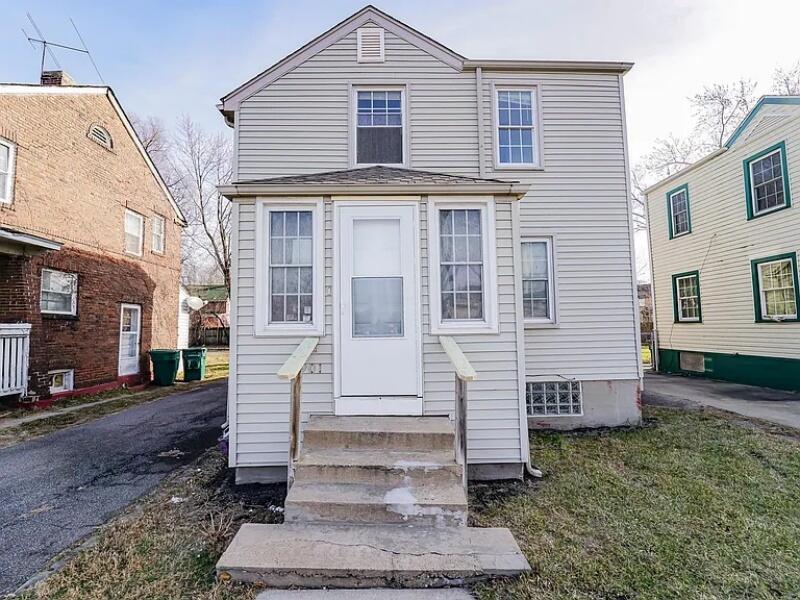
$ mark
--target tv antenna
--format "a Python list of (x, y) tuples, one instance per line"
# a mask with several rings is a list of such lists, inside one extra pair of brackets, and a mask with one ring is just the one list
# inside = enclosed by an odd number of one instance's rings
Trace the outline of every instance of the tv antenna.
[(104, 85), (105, 83), (101, 73), (75, 23), (72, 18), (69, 19), (81, 43), (82, 48), (57, 43), (47, 40), (37, 25), (30, 13), (26, 13), (27, 17), (38, 37), (31, 37), (22, 27), (22, 31), (31, 46), (35, 48), (34, 44), (41, 44), (41, 53), (40, 76), (45, 72), (46, 58), (48, 55), (58, 69), (62, 68), (52, 49), (53, 47), (80, 53), (87, 55), (93, 66), (99, 78)]

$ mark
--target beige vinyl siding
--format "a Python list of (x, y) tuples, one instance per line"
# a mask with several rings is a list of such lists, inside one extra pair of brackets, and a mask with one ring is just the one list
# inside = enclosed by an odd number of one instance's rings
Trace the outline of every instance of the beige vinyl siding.
[[(520, 203), (520, 237), (553, 236), (558, 313), (558, 327), (525, 328), (526, 375), (530, 379), (545, 379), (560, 376), (585, 380), (637, 379), (638, 375), (638, 333), (635, 329), (632, 269), (634, 261), (631, 251), (625, 166), (623, 120), (619, 78), (615, 75), (550, 73), (529, 74), (483, 71), (483, 104), (485, 133), (483, 158), (486, 176), (518, 180), (531, 184), (531, 190)], [(493, 90), (505, 86), (537, 85), (541, 98), (543, 150), (543, 171), (495, 169), (496, 139)]]
[[(512, 237), (512, 209), (510, 201), (497, 201), (495, 215), (499, 321), (499, 334), (452, 335), (478, 374), (478, 380), (468, 385), (469, 409), (468, 452), (470, 463), (520, 462), (520, 418), (517, 355), (516, 315)], [(421, 239), (423, 327), (423, 364), (424, 414), (451, 414), (454, 409), (454, 369), (438, 340), (438, 336), (429, 335), (431, 321), (429, 295), (428, 244), (436, 241), (428, 240), (427, 211), (424, 205), (420, 207), (422, 234)]]
[(473, 176), (477, 173), (477, 123), (475, 75), (457, 71), (388, 31), (385, 35), (385, 63), (356, 63), (356, 35), (354, 31), (243, 102), (239, 112), (238, 179), (244, 180), (349, 168), (349, 85), (376, 84), (405, 84), (410, 153), (409, 167)]
[[(792, 252), (800, 252), (800, 209), (796, 204), (800, 198), (800, 106), (764, 106), (764, 119), (756, 119), (729, 150), (671, 181), (651, 190), (648, 196), (655, 308), (660, 347), (672, 349), (800, 358), (800, 323), (755, 323), (751, 260)], [(781, 141), (786, 143), (788, 174), (793, 205), (789, 209), (747, 220), (743, 160)], [(699, 270), (703, 322), (699, 324), (674, 323), (671, 277), (675, 273)], [(688, 183), (692, 228), (691, 234), (669, 240), (666, 192)]]

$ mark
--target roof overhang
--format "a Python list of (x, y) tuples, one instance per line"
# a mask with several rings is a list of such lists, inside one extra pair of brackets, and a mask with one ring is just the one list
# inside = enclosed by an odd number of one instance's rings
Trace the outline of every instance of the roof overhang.
[(485, 183), (419, 184), (293, 184), (286, 185), (257, 183), (244, 183), (219, 186), (218, 190), (224, 196), (232, 200), (260, 197), (323, 196), (358, 196), (415, 195), (493, 195), (512, 196), (518, 199), (524, 196), (529, 190), (530, 184), (497, 182)]
[(0, 254), (7, 254), (31, 256), (41, 254), (45, 252), (59, 250), (63, 244), (55, 241), (30, 234), (2, 228), (0, 228)]
[(548, 72), (582, 72), (624, 74), (631, 70), (633, 63), (629, 62), (599, 61), (542, 60), (490, 60), (466, 60), (463, 64), (464, 70), (473, 70), (477, 68), (501, 71), (525, 71)]

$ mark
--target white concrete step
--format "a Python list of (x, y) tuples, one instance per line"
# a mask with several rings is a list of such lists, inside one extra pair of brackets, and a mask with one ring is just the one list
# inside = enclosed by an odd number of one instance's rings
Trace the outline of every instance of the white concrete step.
[(344, 483), (399, 484), (408, 476), (416, 486), (427, 483), (459, 483), (463, 474), (462, 466), (456, 463), (453, 450), (412, 451), (408, 450), (355, 449), (322, 448), (313, 450), (304, 449), (296, 465), (295, 482)]
[(260, 582), (272, 587), (338, 588), (403, 587), (415, 588), (460, 585), (490, 577), (511, 576), (531, 570), (526, 559), (508, 529), (455, 527), (437, 528), (398, 526), (342, 525), (307, 523), (287, 523), (282, 525), (244, 524), (217, 563), (217, 571), (224, 578), (229, 577), (237, 581)]
[(325, 448), (378, 448), (386, 450), (453, 450), (455, 437), (453, 426), (448, 417), (352, 417), (312, 415), (303, 431), (303, 447), (310, 450)]
[(373, 484), (294, 482), (286, 498), (284, 517), (286, 522), (315, 522), (373, 524), (407, 524), (437, 526), (465, 526), (467, 519), (467, 498), (460, 479), (449, 482), (429, 482), (417, 487), (409, 476), (393, 484)]

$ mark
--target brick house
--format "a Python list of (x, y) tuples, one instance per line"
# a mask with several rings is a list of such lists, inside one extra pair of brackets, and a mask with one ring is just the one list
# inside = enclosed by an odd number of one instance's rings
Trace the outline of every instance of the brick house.
[(40, 399), (146, 381), (149, 376), (148, 350), (153, 347), (176, 347), (179, 306), (180, 244), (185, 219), (109, 87), (74, 85), (65, 73), (51, 71), (43, 76), (42, 85), (0, 84), (0, 396), (2, 400), (26, 395)]

